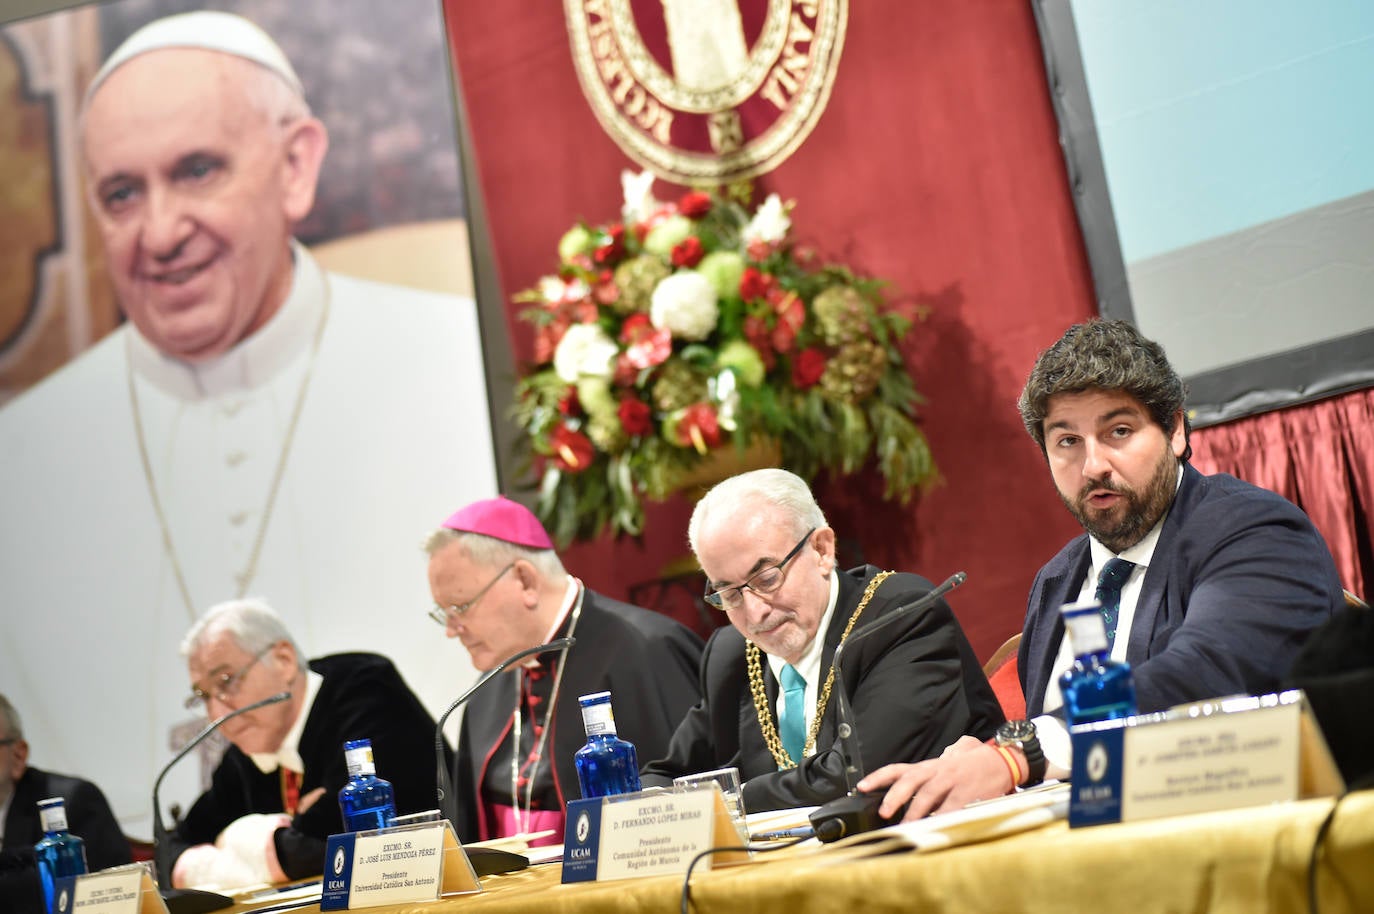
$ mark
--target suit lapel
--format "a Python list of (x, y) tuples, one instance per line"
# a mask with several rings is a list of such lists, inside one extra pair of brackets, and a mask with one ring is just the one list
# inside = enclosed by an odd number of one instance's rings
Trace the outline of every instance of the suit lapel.
[(1183, 478), (1176, 496), (1170, 507), (1150, 560), (1132, 620), (1126, 655), (1127, 662), (1137, 664), (1148, 659), (1155, 630), (1165, 609), (1166, 586), (1178, 532), (1188, 517), (1194, 499), (1198, 492), (1201, 474), (1189, 465), (1185, 465)]
[(1027, 708), (1041, 710), (1049, 682), (1057, 673), (1053, 666), (1065, 633), (1060, 607), (1076, 598), (1090, 565), (1090, 552), (1088, 538), (1083, 535), (1063, 564), (1060, 572), (1046, 577), (1043, 585), (1042, 616), (1035, 632), (1030, 657), (1034, 662), (1034, 668), (1028, 671), (1026, 676)]

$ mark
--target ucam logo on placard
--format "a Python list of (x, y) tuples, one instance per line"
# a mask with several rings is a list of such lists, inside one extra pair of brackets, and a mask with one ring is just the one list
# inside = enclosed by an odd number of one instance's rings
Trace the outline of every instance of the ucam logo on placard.
[(584, 94), (603, 127), (629, 157), (664, 179), (687, 185), (723, 184), (769, 172), (793, 153), (811, 132), (826, 107), (843, 46), (849, 0), (563, 0), (574, 62)]

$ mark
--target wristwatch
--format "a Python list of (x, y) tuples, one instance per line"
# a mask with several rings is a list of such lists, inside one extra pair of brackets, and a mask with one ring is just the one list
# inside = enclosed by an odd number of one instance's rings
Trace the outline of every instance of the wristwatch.
[(1047, 768), (1047, 762), (1039, 742), (1035, 725), (1029, 720), (1016, 720), (1003, 723), (996, 732), (995, 741), (998, 746), (1018, 748), (1027, 760), (1029, 773), (1027, 783), (1017, 786), (1032, 786), (1043, 781)]

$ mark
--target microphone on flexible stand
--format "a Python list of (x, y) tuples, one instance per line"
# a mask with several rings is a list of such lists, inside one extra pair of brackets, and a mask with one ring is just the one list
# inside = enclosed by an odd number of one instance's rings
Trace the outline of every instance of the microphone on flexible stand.
[(172, 914), (195, 914), (231, 906), (234, 902), (231, 898), (215, 893), (189, 889), (174, 889), (171, 884), (171, 850), (168, 840), (168, 833), (161, 815), (159, 795), (162, 782), (173, 767), (227, 721), (246, 713), (291, 699), (291, 692), (280, 692), (261, 700), (231, 711), (212, 721), (186, 744), (160, 772), (154, 784), (152, 795), (153, 817), (154, 860), (159, 889)]
[[(577, 640), (570, 636), (561, 638), (523, 650), (507, 658), (487, 672), (453, 702), (438, 720), (435, 729), (435, 741), (437, 800), (441, 815), (452, 823), (456, 833), (457, 827), (457, 800), (444, 751), (443, 728), (449, 716), (484, 686), (515, 663), (532, 655), (571, 648)], [(528, 867), (528, 858), (521, 855), (489, 848), (474, 848), (466, 847), (466, 851), (478, 875), (489, 875)]]
[(927, 608), (966, 580), (967, 574), (961, 571), (952, 575), (936, 588), (919, 598), (858, 629), (837, 646), (832, 662), (837, 718), (837, 743), (844, 768), (847, 791), (846, 795), (821, 806), (809, 815), (816, 838), (823, 842), (831, 842), (850, 835), (872, 830), (893, 823), (877, 814), (884, 794), (859, 794), (856, 785), (866, 773), (861, 757), (853, 715), (842, 676), (842, 660), (845, 648), (896, 622)]

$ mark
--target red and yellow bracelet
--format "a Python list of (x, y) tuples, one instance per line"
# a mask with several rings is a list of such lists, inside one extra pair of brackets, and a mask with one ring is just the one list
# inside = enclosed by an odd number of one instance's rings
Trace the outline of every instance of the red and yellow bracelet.
[(1029, 772), (1022, 769), (1021, 763), (1016, 754), (1012, 752), (1010, 748), (1003, 746), (993, 746), (1007, 765), (1012, 779), (1011, 789), (1014, 790), (1029, 777)]

